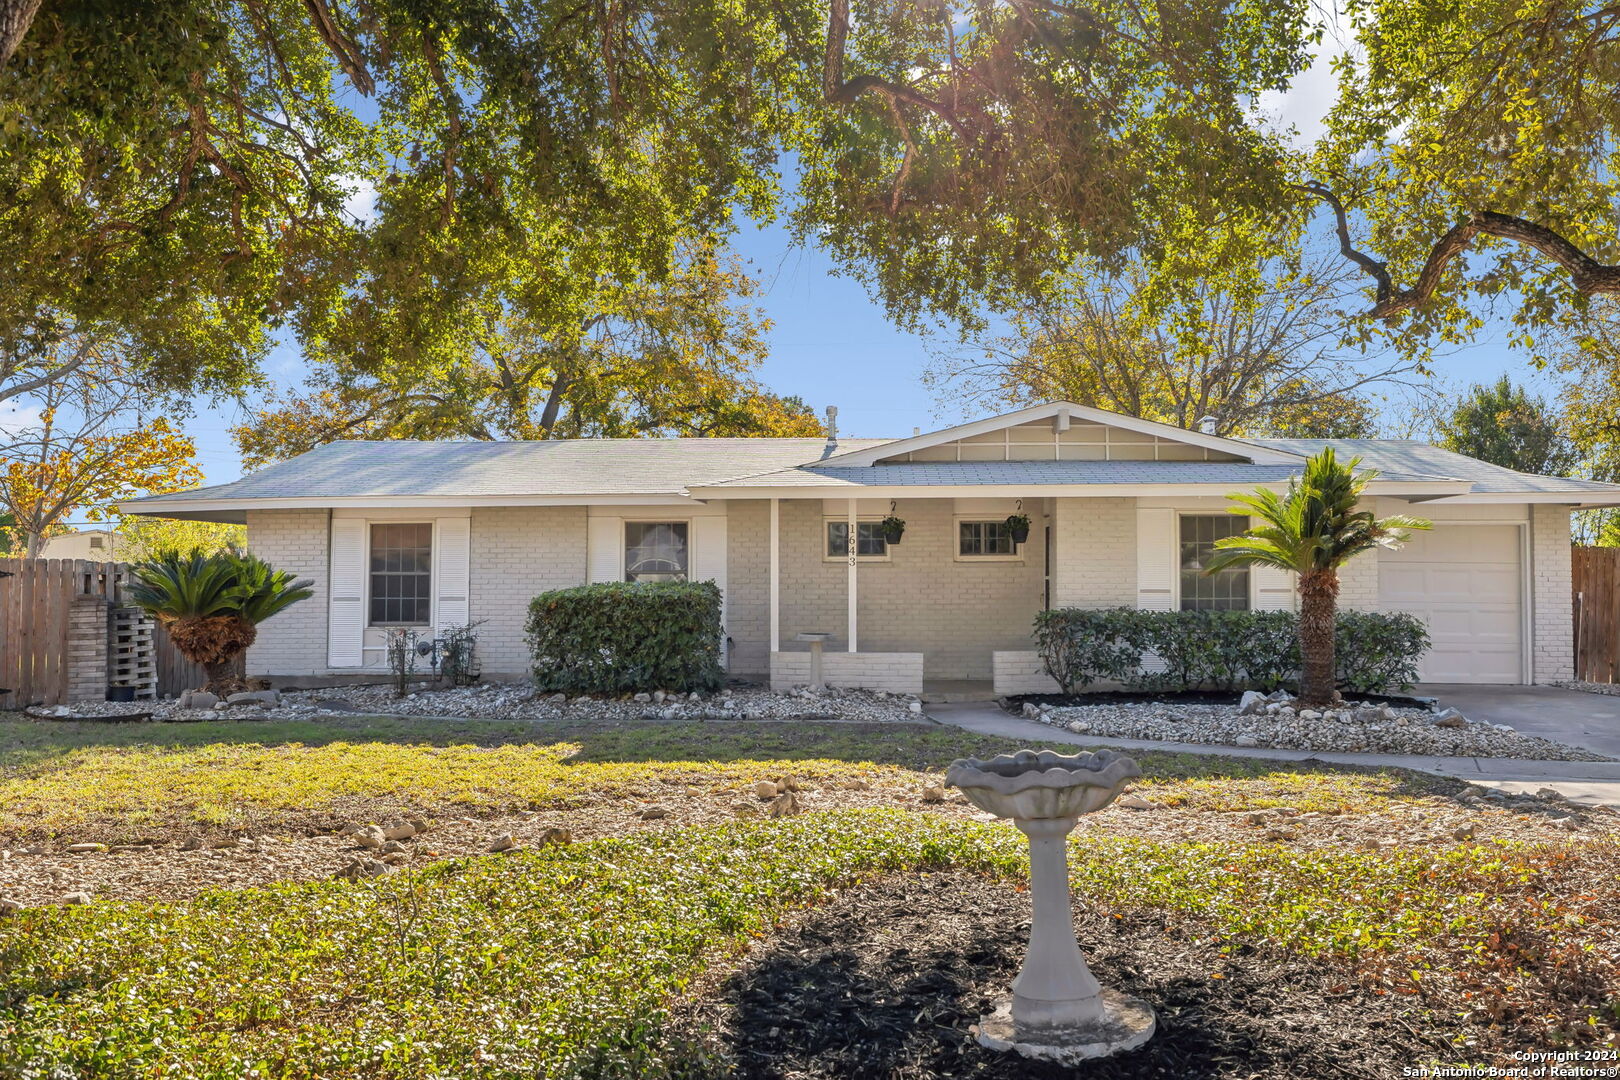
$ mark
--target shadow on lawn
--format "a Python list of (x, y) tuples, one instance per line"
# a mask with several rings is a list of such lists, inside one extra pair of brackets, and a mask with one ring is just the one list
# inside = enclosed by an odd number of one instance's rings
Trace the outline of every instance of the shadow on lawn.
[[(963, 873), (901, 876), (846, 892), (752, 953), (743, 967), (678, 1017), (675, 1030), (750, 1077), (813, 1080), (980, 1078), (1053, 1080), (1081, 1075), (1074, 1070), (984, 1050), (968, 1030), (1008, 986), (1027, 945), (1029, 894)], [(1101, 982), (1146, 999), (1157, 1010), (1158, 1032), (1141, 1050), (1085, 1066), (1085, 1077), (1118, 1080), (1225, 1078), (1296, 1080), (1386, 1077), (1392, 1064), (1459, 1056), (1440, 1035), (1423, 1035), (1425, 1021), (1410, 1004), (1367, 993), (1344, 967), (1331, 961), (1223, 950), (1231, 946), (1164, 912), (1099, 913), (1081, 897), (1076, 929)]]

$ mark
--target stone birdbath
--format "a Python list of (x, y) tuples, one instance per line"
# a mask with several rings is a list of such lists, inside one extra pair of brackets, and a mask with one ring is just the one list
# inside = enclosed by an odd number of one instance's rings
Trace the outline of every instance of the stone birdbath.
[(1133, 1049), (1145, 1043), (1155, 1031), (1155, 1014), (1146, 1002), (1100, 985), (1087, 966), (1074, 933), (1065, 842), (1080, 816), (1106, 807), (1141, 770), (1132, 758), (1106, 750), (1066, 756), (1047, 751), (1022, 750), (988, 760), (960, 759), (949, 767), (945, 783), (960, 789), (969, 802), (998, 817), (1009, 818), (1029, 838), (1033, 916), (1028, 952), (1008, 995), (998, 1000), (994, 1012), (982, 1018), (976, 1030), (979, 1042), (992, 1049), (1016, 1051), (1024, 1056), (1068, 1064)]

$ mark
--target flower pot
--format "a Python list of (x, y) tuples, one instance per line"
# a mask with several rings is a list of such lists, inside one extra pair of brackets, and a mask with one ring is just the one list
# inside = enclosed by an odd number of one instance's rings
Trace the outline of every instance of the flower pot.
[(1030, 530), (1027, 526), (1022, 528), (1014, 528), (1010, 530), (1011, 537), (1015, 545), (1021, 545), (1028, 541)]
[(904, 534), (903, 530), (892, 532), (884, 532), (883, 536), (887, 546), (896, 546), (900, 544)]

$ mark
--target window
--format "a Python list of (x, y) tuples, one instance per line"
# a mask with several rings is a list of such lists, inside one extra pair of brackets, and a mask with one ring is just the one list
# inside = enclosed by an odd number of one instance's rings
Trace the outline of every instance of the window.
[(687, 581), (689, 564), (688, 522), (654, 523), (631, 523), (626, 524), (625, 579), (630, 582)]
[(1180, 609), (1185, 610), (1247, 610), (1249, 606), (1249, 572), (1247, 568), (1230, 568), (1208, 576), (1202, 570), (1215, 550), (1214, 544), (1217, 539), (1243, 533), (1248, 527), (1247, 518), (1240, 516), (1221, 514), (1217, 515), (1181, 515), (1180, 520)]
[(376, 626), (399, 625), (428, 625), (431, 615), (431, 551), (433, 526), (429, 523), (372, 524), (370, 530), (370, 624)]
[(1011, 532), (1003, 521), (963, 521), (958, 524), (960, 557), (1009, 557), (1017, 555)]
[[(863, 520), (857, 522), (857, 557), (863, 559), (887, 559), (889, 554), (888, 546), (881, 529), (881, 520)], [(825, 558), (830, 559), (846, 558), (848, 554), (848, 520), (828, 520), (826, 524), (826, 541)]]

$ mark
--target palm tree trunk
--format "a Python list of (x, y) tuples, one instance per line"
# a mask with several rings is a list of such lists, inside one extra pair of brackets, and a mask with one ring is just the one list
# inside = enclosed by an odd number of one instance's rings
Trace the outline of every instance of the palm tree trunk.
[(1335, 612), (1339, 583), (1336, 570), (1313, 570), (1301, 575), (1298, 585), (1301, 601), (1298, 629), (1302, 656), (1301, 702), (1308, 705), (1328, 705), (1337, 700), (1335, 669)]

